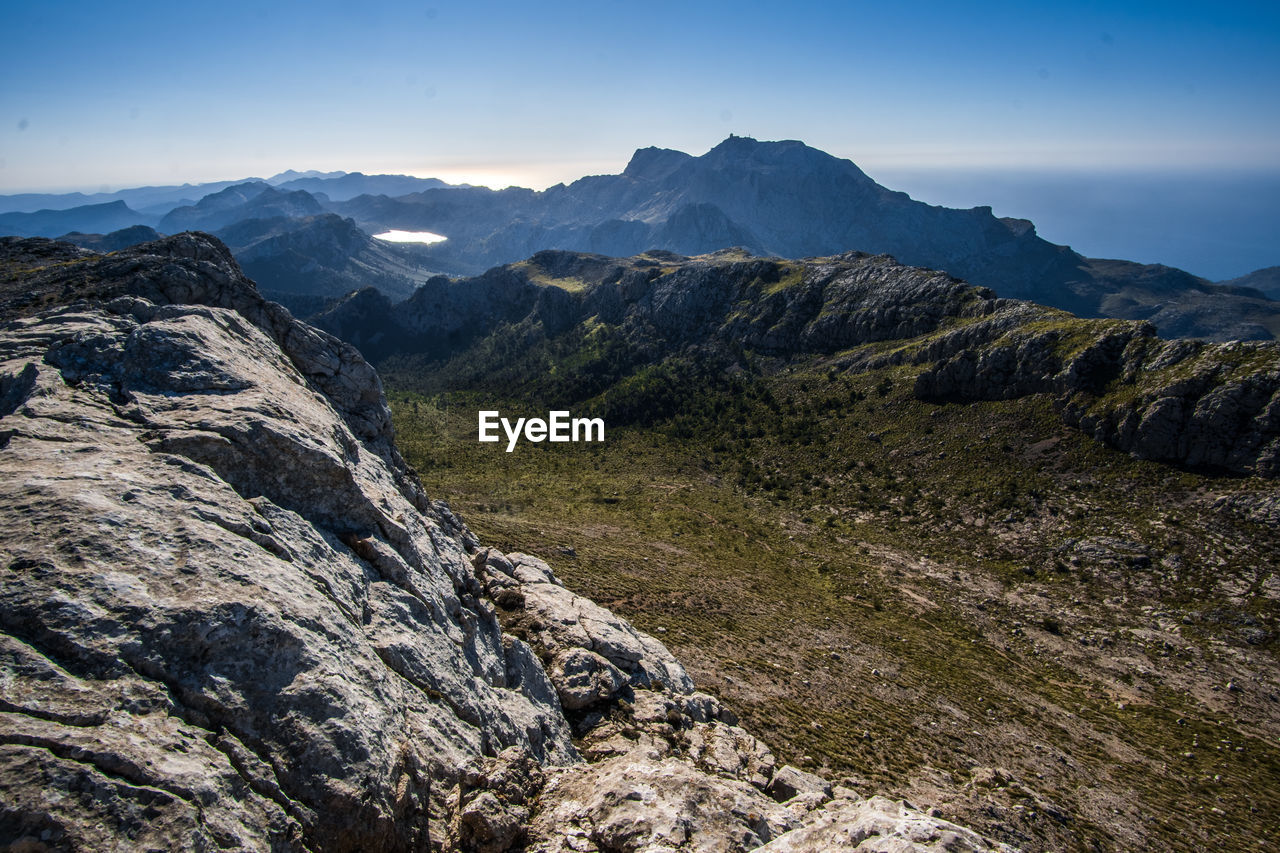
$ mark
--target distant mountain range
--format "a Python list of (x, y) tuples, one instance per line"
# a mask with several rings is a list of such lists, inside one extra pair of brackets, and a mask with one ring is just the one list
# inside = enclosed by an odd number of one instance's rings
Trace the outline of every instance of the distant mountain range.
[[(589, 177), (542, 191), (461, 187), (408, 176), (287, 172), (268, 180), (119, 191), (110, 202), (55, 209), (51, 206), (94, 196), (0, 196), (0, 208), (46, 203), (50, 209), (0, 214), (0, 231), (29, 236), (57, 236), (73, 231), (104, 234), (131, 225), (151, 226), (164, 233), (201, 229), (221, 234), (243, 262), (258, 267), (264, 288), (319, 300), (341, 286), (376, 286), (398, 299), (404, 294), (386, 281), (422, 281), (434, 273), (473, 275), (551, 248), (627, 257), (655, 248), (693, 256), (737, 245), (757, 255), (791, 258), (821, 257), (853, 250), (890, 255), (909, 265), (941, 270), (1009, 297), (1028, 299), (1086, 316), (1148, 320), (1165, 336), (1271, 340), (1280, 334), (1280, 284), (1264, 270), (1228, 283), (1215, 283), (1171, 267), (1090, 258), (1039, 237), (1031, 221), (996, 217), (988, 206), (962, 210), (929, 205), (879, 185), (852, 163), (794, 141), (762, 142), (734, 135), (700, 157), (656, 147), (638, 150), (622, 174)], [(395, 250), (371, 252), (369, 242), (351, 241), (350, 227), (368, 235), (391, 229), (435, 232), (449, 239), (408, 253)], [(222, 231), (255, 220), (269, 221), (270, 241), (258, 241), (250, 259), (246, 242)], [(334, 265), (332, 260), (346, 250), (363, 257)], [(291, 239), (282, 238), (292, 229), (307, 232)], [(338, 214), (323, 224), (315, 217)], [(321, 267), (338, 275), (314, 274)]]
[(1238, 278), (1219, 283), (1228, 286), (1254, 289), (1261, 292), (1272, 299), (1280, 299), (1280, 266), (1273, 266), (1258, 270)]
[(0, 214), (0, 232), (17, 236), (58, 236), (69, 232), (106, 233), (136, 225), (154, 226), (158, 221), (158, 217), (150, 216), (130, 208), (124, 200), (84, 205), (62, 210), (47, 209), (29, 213), (12, 212)]
[(291, 191), (275, 188), (265, 183), (251, 183), (234, 186), (204, 197), (197, 204), (174, 208), (159, 221), (158, 229), (165, 233), (177, 233), (190, 230), (211, 231), (242, 221), (280, 217), (303, 218), (322, 213), (323, 209), (315, 197), (305, 191)]
[(270, 178), (251, 178), (195, 184), (152, 186), (89, 194), (79, 193), (29, 193), (0, 196), (0, 212), (30, 213), (51, 210), (67, 210), (77, 207), (121, 201), (140, 212), (159, 216), (178, 206), (191, 205), (204, 197), (237, 185), (262, 183), (288, 190), (302, 189), (311, 192), (323, 192), (333, 201), (345, 200), (363, 194), (380, 194), (401, 195), (426, 189), (451, 186), (437, 179), (398, 175), (366, 175), (359, 173), (305, 171), (288, 170)]
[[(285, 305), (300, 317), (320, 311), (329, 299), (341, 297), (359, 287), (373, 287), (398, 301), (407, 298), (430, 276), (420, 246), (390, 243), (372, 238), (349, 220), (328, 212), (299, 218), (286, 216), (240, 220), (215, 232), (231, 249), (247, 275), (256, 281), (265, 296)], [(279, 194), (288, 197), (296, 193)]]

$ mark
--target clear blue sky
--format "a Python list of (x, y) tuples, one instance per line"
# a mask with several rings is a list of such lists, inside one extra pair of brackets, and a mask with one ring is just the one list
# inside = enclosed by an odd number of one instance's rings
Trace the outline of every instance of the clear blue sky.
[[(1174, 263), (1222, 279), (1280, 259), (1280, 2), (1268, 2), (813, 2), (557, 2), (224, 2), (219, 4), (66, 2), (0, 3), (0, 192), (104, 189), (270, 175), (289, 168), (404, 173), (478, 183), (540, 187), (588, 174), (618, 172), (636, 147), (655, 145), (701, 154), (732, 132), (762, 139), (797, 139), (857, 163), (882, 183), (936, 204), (994, 204), (997, 214), (1031, 217), (1046, 237), (1092, 254)], [(1254, 193), (1247, 206), (1234, 202), (1240, 191)]]
[(657, 145), (701, 153), (732, 132), (764, 139), (798, 138), (868, 169), (928, 167), (1280, 167), (1280, 3), (823, 2), (509, 2), (109, 3), (55, 2), (5, 4), (0, 42), (0, 192), (209, 180), (311, 168), (454, 175), (489, 173), (537, 186), (587, 173), (618, 171), (636, 146)]

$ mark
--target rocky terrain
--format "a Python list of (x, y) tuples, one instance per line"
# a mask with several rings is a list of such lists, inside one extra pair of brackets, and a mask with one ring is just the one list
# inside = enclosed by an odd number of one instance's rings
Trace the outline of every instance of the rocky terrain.
[[(1280, 355), (1274, 343), (1168, 342), (1143, 322), (1077, 318), (884, 257), (852, 254), (790, 262), (729, 251), (691, 258), (656, 251), (628, 259), (550, 251), (468, 280), (438, 279), (398, 307), (365, 292), (320, 320), (371, 354), (389, 386), (401, 451), (489, 543), (549, 560), (566, 581), (665, 641), (706, 689), (735, 711), (787, 763), (859, 790), (934, 804), (945, 817), (1028, 851), (1255, 849), (1280, 842), (1279, 704), (1280, 542), (1275, 454)], [(556, 409), (603, 417), (610, 427), (605, 444), (503, 448), (476, 444), (477, 409), (532, 416)]]
[[(1280, 473), (1280, 351), (1273, 342), (1222, 343), (1161, 340), (1147, 322), (1084, 320), (1033, 303), (1004, 299), (939, 272), (902, 266), (889, 257), (858, 253), (801, 261), (750, 258), (730, 251), (692, 259), (661, 252), (620, 260), (568, 252), (542, 252), (526, 262), (494, 269), (475, 279), (432, 279), (400, 305), (363, 291), (312, 319), (318, 325), (350, 341), (375, 360), (406, 354), (424, 360), (456, 357), (459, 371), (452, 388), (488, 373), (501, 376), (502, 339), (581, 341), (583, 324), (592, 324), (597, 342), (612, 335), (624, 353), (612, 379), (621, 379), (631, 368), (697, 347), (730, 361), (744, 351), (775, 358), (833, 355), (836, 370), (860, 370), (906, 363), (928, 366), (914, 381), (918, 398), (941, 400), (1005, 400), (1052, 393), (1066, 423), (1135, 456), (1200, 468), (1275, 477)], [(842, 352), (872, 344), (888, 345), (843, 356)]]
[(701, 692), (663, 643), (565, 587), (544, 560), (484, 547), (446, 505), (429, 500), (393, 443), (390, 413), (376, 373), (353, 347), (297, 321), (258, 293), (222, 244), (203, 234), (183, 234), (106, 256), (49, 240), (0, 240), (0, 498), (4, 581), (0, 596), (0, 647), (6, 660), (0, 711), (0, 841), (12, 850), (576, 850), (993, 850), (1002, 846), (914, 806), (860, 793), (781, 763), (715, 697)]

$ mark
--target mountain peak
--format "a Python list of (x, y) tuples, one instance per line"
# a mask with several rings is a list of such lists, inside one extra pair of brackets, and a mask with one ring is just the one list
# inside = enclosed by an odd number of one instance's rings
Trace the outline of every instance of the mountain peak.
[(266, 179), (266, 183), (277, 185), (290, 181), (309, 178), (318, 179), (331, 179), (343, 177), (350, 173), (342, 171), (330, 171), (310, 170), (300, 171), (289, 169)]
[(761, 141), (749, 136), (739, 136), (731, 134), (726, 139), (710, 150), (707, 154), (730, 154), (740, 156), (748, 155), (755, 156), (762, 154), (775, 154), (789, 151), (804, 150), (822, 154), (818, 149), (812, 149), (803, 142), (798, 140)]
[(676, 150), (660, 148), (652, 146), (636, 150), (623, 173), (625, 176), (638, 179), (659, 180), (694, 158), (690, 155)]
[(719, 168), (734, 166), (756, 169), (761, 168), (781, 168), (809, 173), (820, 171), (834, 176), (839, 174), (851, 177), (859, 184), (875, 184), (852, 161), (834, 156), (797, 140), (760, 141), (750, 137), (731, 135), (698, 159)]

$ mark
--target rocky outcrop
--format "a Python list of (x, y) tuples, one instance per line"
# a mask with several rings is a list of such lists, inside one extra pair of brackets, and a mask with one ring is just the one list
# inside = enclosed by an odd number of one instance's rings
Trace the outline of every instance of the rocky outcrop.
[[(909, 364), (924, 368), (914, 383), (917, 396), (934, 401), (1006, 400), (1051, 393), (1066, 423), (1134, 456), (1203, 469), (1273, 477), (1280, 475), (1280, 348), (1275, 342), (1163, 341), (1148, 322), (1087, 320), (1028, 302), (1004, 299), (939, 272), (901, 265), (889, 257), (852, 253), (797, 262), (747, 257), (734, 250), (696, 258), (653, 252), (625, 260), (547, 250), (517, 265), (495, 269), (476, 279), (435, 279), (396, 307), (357, 293), (316, 320), (320, 325), (381, 356), (410, 353), (436, 360), (452, 356), (461, 370), (475, 370), (475, 381), (503, 374), (518, 351), (576, 328), (584, 340), (605, 338), (626, 353), (611, 364), (636, 367), (695, 350), (704, 363), (831, 356), (840, 368), (854, 370)], [(486, 363), (497, 352), (504, 362)]]
[[(16, 850), (230, 849), (291, 850), (747, 850), (804, 828), (825, 833), (845, 812), (821, 808), (827, 792), (803, 774), (775, 772), (774, 757), (711, 696), (700, 693), (664, 645), (561, 585), (548, 565), (535, 558), (484, 549), (445, 505), (429, 501), (393, 446), (389, 415), (376, 374), (352, 347), (300, 323), (258, 294), (222, 245), (205, 235), (185, 234), (104, 257), (39, 244), (5, 243), (5, 319), (0, 331), (0, 646), (6, 672), (0, 710), (0, 835)], [(928, 849), (917, 826), (944, 824), (904, 806), (899, 827), (877, 822), (902, 850)]]
[(467, 534), (446, 511), (427, 502), (392, 448), (389, 416), (374, 372), (352, 348), (307, 327), (258, 297), (224, 249), (206, 238), (185, 235), (115, 258), (90, 261), (86, 275), (97, 298), (10, 321), (0, 333), (4, 383), (2, 493), (4, 589), (0, 626), (18, 681), (6, 694), (4, 733), (6, 803), (24, 802), (1, 819), (14, 838), (42, 839), (64, 849), (123, 849), (159, 836), (186, 847), (424, 849), (432, 797), (464, 760), (514, 744), (552, 765), (578, 758), (546, 676), (525, 645), (504, 636), (469, 567)]
[(1220, 344), (1187, 341), (1161, 342), (1148, 324), (1084, 321), (1042, 315), (1016, 326), (998, 318), (943, 336), (915, 356), (917, 361), (934, 363), (916, 379), (916, 393), (923, 398), (943, 400), (1012, 399), (1036, 393), (1054, 393), (1064, 421), (1101, 441), (1142, 458), (1198, 468), (1267, 477), (1280, 476), (1280, 348), (1273, 343), (1243, 342)]
[(450, 850), (500, 851), (515, 848), (550, 853), (669, 850), (744, 851), (775, 843), (785, 850), (878, 849), (876, 842), (889, 842), (899, 851), (1005, 849), (961, 828), (902, 804), (880, 799), (864, 800), (848, 789), (836, 789), (819, 776), (788, 766), (779, 769), (771, 750), (736, 724), (736, 718), (712, 696), (697, 691), (682, 667), (661, 644), (600, 607), (565, 590), (546, 563), (532, 556), (481, 549), (473, 559), (479, 579), (500, 609), (501, 622), (528, 641), (541, 660), (550, 661), (549, 677), (579, 738), (577, 744), (589, 763), (539, 769), (517, 748), (467, 766), (455, 790), (455, 818)]

